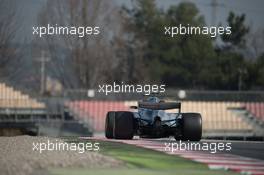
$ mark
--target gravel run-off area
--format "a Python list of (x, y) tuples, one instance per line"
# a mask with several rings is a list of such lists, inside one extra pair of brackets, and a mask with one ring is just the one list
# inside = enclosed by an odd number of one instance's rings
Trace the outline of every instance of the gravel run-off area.
[(58, 139), (45, 137), (19, 136), (14, 137), (0, 137), (0, 174), (7, 175), (19, 175), (44, 174), (38, 172), (44, 172), (50, 168), (65, 168), (63, 167), (72, 168), (106, 168), (115, 167), (117, 168), (125, 165), (120, 161), (116, 160), (110, 157), (100, 154), (100, 151), (86, 151), (83, 153), (78, 153), (78, 151), (65, 150), (53, 151), (43, 151), (41, 154), (39, 151), (33, 150), (33, 143), (46, 143), (48, 139), (51, 142), (58, 142)]

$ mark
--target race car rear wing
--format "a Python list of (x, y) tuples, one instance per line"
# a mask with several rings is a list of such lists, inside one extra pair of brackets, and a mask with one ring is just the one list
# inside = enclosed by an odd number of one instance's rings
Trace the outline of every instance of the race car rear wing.
[(181, 103), (179, 102), (165, 102), (155, 103), (149, 102), (139, 101), (138, 103), (138, 107), (141, 108), (143, 108), (155, 110), (162, 110), (175, 109), (179, 109), (179, 113), (181, 110)]

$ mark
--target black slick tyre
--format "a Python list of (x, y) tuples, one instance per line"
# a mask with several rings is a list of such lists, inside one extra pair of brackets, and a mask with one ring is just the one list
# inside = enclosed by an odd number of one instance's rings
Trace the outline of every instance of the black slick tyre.
[(111, 138), (118, 139), (132, 139), (134, 135), (134, 117), (133, 113), (125, 111), (119, 111), (117, 112), (108, 112), (106, 117), (105, 128), (105, 137), (111, 139)]
[(108, 112), (106, 116), (105, 125), (105, 137), (109, 139), (112, 139), (113, 137), (113, 130), (114, 122), (115, 112)]
[(197, 113), (183, 113), (182, 116), (182, 140), (187, 141), (200, 141), (202, 136), (202, 119), (201, 114)]

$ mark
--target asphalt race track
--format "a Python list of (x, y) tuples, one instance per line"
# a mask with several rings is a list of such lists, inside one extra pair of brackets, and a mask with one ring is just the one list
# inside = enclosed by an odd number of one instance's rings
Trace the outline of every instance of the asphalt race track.
[[(180, 141), (174, 141), (173, 139), (149, 140), (145, 141), (141, 139), (126, 143), (131, 144), (135, 144), (135, 145), (159, 151), (163, 151), (168, 154), (177, 155), (184, 158), (190, 159), (194, 161), (206, 164), (211, 169), (219, 169), (230, 170), (238, 172), (242, 174), (260, 175), (264, 175), (264, 142), (241, 141), (207, 140), (203, 140), (198, 144), (205, 145), (232, 145), (228, 148), (232, 148), (227, 151), (218, 151), (215, 153), (211, 153), (208, 149), (207, 151), (203, 150), (176, 150), (172, 152), (171, 150), (167, 151), (164, 148), (166, 143), (170, 142), (175, 144), (179, 146)], [(183, 142), (186, 143), (196, 143), (194, 142)]]
[[(123, 140), (107, 139), (101, 135), (96, 137), (87, 137), (82, 139), (88, 139), (106, 141), (129, 144), (144, 148), (150, 149), (163, 152), (167, 154), (179, 156), (194, 161), (205, 164), (211, 169), (216, 169), (231, 170), (243, 174), (260, 175), (264, 175), (264, 142), (242, 141), (218, 140), (203, 140), (199, 142), (185, 142), (177, 141), (173, 139), (145, 139), (136, 137), (132, 140)], [(200, 145), (199, 149), (190, 149), (196, 146), (190, 146), (192, 143)], [(184, 144), (189, 145), (188, 149), (179, 149), (184, 148)], [(221, 145), (226, 149), (219, 149), (219, 145)], [(214, 152), (216, 147), (218, 148), (216, 152)]]
[[(264, 160), (264, 141), (241, 141), (223, 140), (201, 140), (201, 142), (213, 143), (217, 142), (221, 142), (225, 143), (228, 142), (232, 144), (232, 149), (227, 153), (232, 154), (253, 158)], [(159, 142), (171, 142), (174, 140), (170, 139), (146, 139), (149, 140)]]
[[(231, 151), (227, 152), (230, 154), (233, 154), (246, 157), (253, 158), (257, 159), (264, 160), (264, 141), (241, 141), (223, 140), (202, 140), (199, 142), (205, 142), (210, 143), (221, 142), (225, 143), (227, 142), (231, 143), (232, 147)], [(161, 139), (148, 139), (140, 138), (136, 136), (133, 140), (145, 140), (149, 141), (162, 143), (169, 142), (175, 142), (175, 140), (173, 139), (169, 139), (165, 138)], [(100, 134), (94, 137), (96, 138), (100, 138), (100, 139), (104, 138), (104, 136)]]
[(232, 143), (232, 150), (229, 152), (232, 154), (234, 154), (247, 157), (259, 159), (264, 160), (264, 142), (245, 141), (244, 141), (226, 141)]

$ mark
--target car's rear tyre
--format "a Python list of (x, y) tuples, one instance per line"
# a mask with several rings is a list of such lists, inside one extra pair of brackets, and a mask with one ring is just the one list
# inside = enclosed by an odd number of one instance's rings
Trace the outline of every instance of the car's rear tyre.
[(105, 125), (105, 137), (109, 139), (112, 139), (113, 137), (113, 128), (114, 122), (115, 112), (108, 112), (106, 116)]
[(133, 113), (124, 111), (121, 111), (117, 112), (108, 112), (106, 118), (105, 130), (105, 134), (106, 138), (123, 139), (132, 139), (134, 135), (134, 117)]
[(187, 140), (192, 141), (200, 141), (202, 136), (202, 118), (200, 114), (198, 113), (183, 113), (182, 116), (182, 140), (187, 141)]

